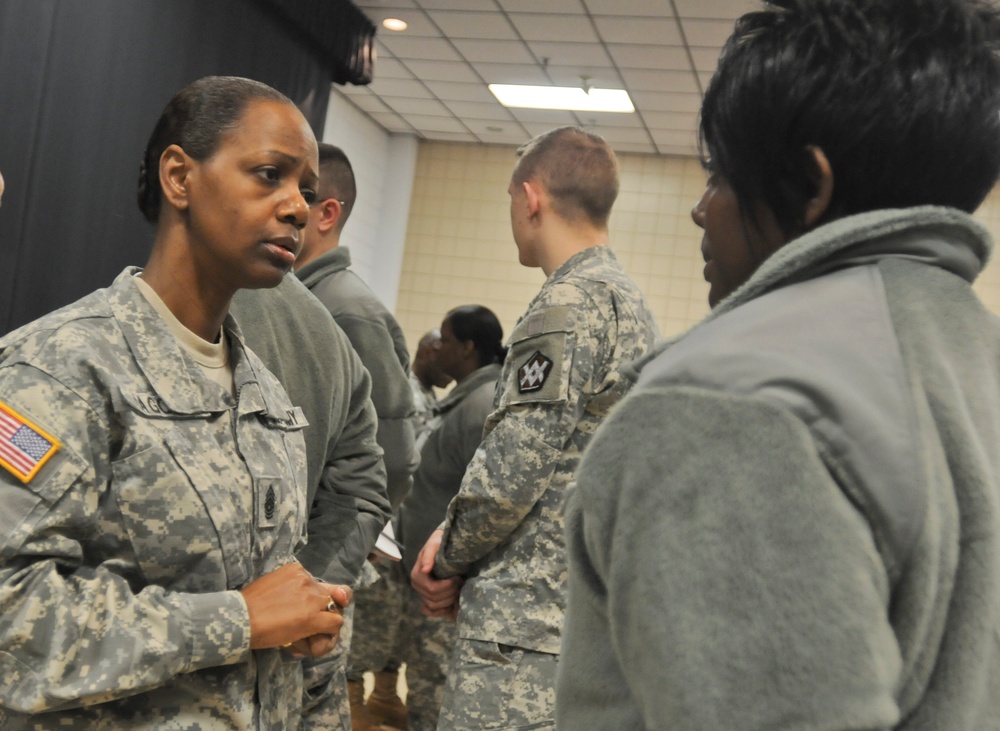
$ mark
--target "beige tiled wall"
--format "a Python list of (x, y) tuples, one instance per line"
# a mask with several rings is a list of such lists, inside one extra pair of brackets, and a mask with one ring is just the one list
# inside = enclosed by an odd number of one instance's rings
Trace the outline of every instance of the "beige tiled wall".
[[(427, 142), (420, 145), (396, 312), (412, 349), (425, 330), (437, 325), (451, 307), (475, 302), (495, 310), (507, 334), (545, 279), (540, 270), (520, 267), (509, 227), (507, 186), (515, 158), (515, 148)], [(690, 210), (704, 191), (704, 175), (696, 159), (620, 154), (621, 192), (611, 218), (611, 242), (621, 262), (648, 297), (663, 336), (678, 334), (708, 314), (707, 286), (702, 277), (703, 263), (699, 252), (700, 232), (691, 221)], [(1000, 313), (1000, 264), (994, 261), (977, 283), (977, 290), (992, 310)], [(995, 191), (976, 215), (1000, 240), (1000, 191)]]

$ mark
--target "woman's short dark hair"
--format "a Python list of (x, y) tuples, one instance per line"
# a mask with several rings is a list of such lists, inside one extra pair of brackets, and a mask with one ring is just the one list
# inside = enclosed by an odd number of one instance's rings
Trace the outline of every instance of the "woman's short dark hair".
[(448, 312), (445, 318), (449, 323), (453, 334), (461, 342), (473, 341), (479, 360), (480, 367), (493, 363), (502, 363), (506, 356), (507, 350), (502, 344), (503, 330), (496, 315), (488, 308), (478, 305), (467, 305), (454, 308)]
[(162, 195), (159, 177), (159, 160), (166, 148), (174, 144), (178, 145), (195, 160), (205, 160), (213, 155), (223, 137), (237, 126), (249, 102), (256, 100), (271, 100), (293, 104), (289, 98), (267, 85), (247, 78), (224, 76), (208, 76), (191, 83), (179, 91), (165, 107), (148, 141), (140, 167), (137, 196), (139, 208), (148, 222), (155, 223), (159, 217)]
[(746, 214), (762, 203), (774, 213), (786, 234), (802, 229), (805, 204), (815, 192), (816, 171), (808, 147), (820, 147), (831, 165), (835, 187), (826, 219), (872, 210), (929, 204), (950, 206), (972, 213), (994, 186), (1000, 171), (1000, 72), (997, 9), (977, 0), (769, 0), (764, 10), (741, 16), (725, 47), (702, 104), (700, 127), (702, 154), (711, 170), (726, 178)]

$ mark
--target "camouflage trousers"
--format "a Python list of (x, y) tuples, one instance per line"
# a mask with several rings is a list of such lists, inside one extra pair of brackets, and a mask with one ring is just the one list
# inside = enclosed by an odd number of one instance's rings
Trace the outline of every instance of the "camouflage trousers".
[(407, 586), (410, 595), (402, 631), (406, 641), (403, 646), (403, 658), (406, 664), (407, 702), (409, 716), (408, 731), (434, 731), (437, 726), (444, 693), (448, 667), (457, 637), (457, 623), (445, 619), (426, 617), (420, 610), (419, 597)]
[(347, 679), (353, 681), (362, 679), (364, 672), (376, 672), (398, 668), (402, 661), (401, 634), (401, 618), (404, 614), (410, 589), (404, 577), (401, 563), (384, 559), (372, 564), (378, 574), (378, 580), (369, 586), (359, 587), (354, 594), (355, 624), (347, 666)]
[(355, 608), (353, 603), (343, 610), (344, 621), (337, 645), (333, 652), (321, 658), (308, 658), (303, 661), (303, 688), (302, 731), (351, 731), (351, 721), (346, 679), (347, 660), (352, 640)]
[(392, 670), (405, 662), (407, 691), (408, 727), (410, 731), (432, 731), (436, 728), (444, 691), (446, 675), (457, 632), (457, 624), (444, 619), (426, 617), (421, 613), (419, 597), (410, 587), (401, 563), (382, 561), (375, 565), (380, 581), (355, 593), (355, 620), (347, 676), (350, 680), (360, 680), (366, 671)]
[(458, 638), (450, 665), (444, 699), (437, 727), (439, 731), (461, 731), (519, 729), (555, 729), (555, 682), (559, 656), (491, 642)]

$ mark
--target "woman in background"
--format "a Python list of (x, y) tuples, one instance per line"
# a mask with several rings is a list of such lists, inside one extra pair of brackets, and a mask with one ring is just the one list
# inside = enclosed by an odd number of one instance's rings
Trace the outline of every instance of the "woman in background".
[[(478, 305), (466, 305), (449, 310), (442, 323), (435, 356), (437, 367), (457, 383), (450, 392), (434, 406), (431, 431), (421, 451), (421, 462), (409, 494), (401, 505), (396, 524), (397, 535), (403, 544), (402, 579), (405, 583), (427, 538), (443, 521), (449, 503), (459, 489), (466, 469), (482, 439), (485, 420), (492, 410), (496, 386), (506, 352), (502, 344), (502, 328), (493, 311)], [(455, 621), (424, 616), (417, 593), (406, 587), (407, 598), (403, 629), (410, 731), (433, 731), (436, 727), (445, 685), (445, 674), (451, 657), (456, 629)]]
[(128, 268), (109, 286), (0, 339), (0, 640), (0, 724), (3, 728), (296, 729), (301, 699), (297, 655), (317, 655), (332, 649), (342, 621), (336, 609), (350, 600), (348, 589), (316, 582), (293, 558), (304, 537), (307, 516), (302, 413), (291, 405), (282, 387), (246, 347), (227, 307), (237, 288), (275, 287), (292, 266), (317, 181), (317, 143), (304, 117), (286, 97), (261, 83), (233, 77), (206, 77), (181, 90), (167, 105), (148, 143), (139, 180), (139, 208), (157, 230), (146, 268)]

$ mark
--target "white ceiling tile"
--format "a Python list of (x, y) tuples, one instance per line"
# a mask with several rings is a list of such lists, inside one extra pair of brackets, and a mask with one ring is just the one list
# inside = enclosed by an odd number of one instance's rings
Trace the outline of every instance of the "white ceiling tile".
[(512, 120), (503, 121), (489, 120), (468, 120), (466, 123), (470, 130), (477, 135), (498, 135), (500, 134), (518, 136), (525, 136), (526, 132), (519, 122)]
[(456, 40), (455, 45), (466, 60), (475, 63), (497, 63), (530, 64), (535, 60), (521, 42), (505, 40), (492, 41), (486, 40)]
[(390, 111), (383, 100), (379, 97), (374, 95), (354, 95), (349, 97), (351, 102), (356, 105), (359, 109), (368, 113), (382, 113)]
[(425, 84), (437, 98), (444, 100), (489, 103), (496, 103), (496, 99), (484, 84), (477, 84), (429, 81)]
[(425, 82), (438, 81), (466, 83), (481, 83), (478, 75), (464, 62), (408, 60), (404, 64), (415, 77)]
[(641, 115), (633, 113), (584, 112), (575, 112), (584, 124), (603, 127), (630, 128), (643, 128), (643, 121)]
[(668, 17), (673, 17), (673, 11), (670, 3), (665, 0), (584, 0), (591, 14), (598, 15), (657, 17), (663, 18)]
[(676, 20), (671, 18), (667, 19), (630, 17), (610, 17), (596, 16), (595, 21), (601, 38), (607, 43), (659, 45), (663, 44), (672, 45), (684, 45)]
[(681, 21), (685, 37), (689, 46), (695, 47), (700, 46), (721, 47), (732, 33), (733, 29), (733, 22), (720, 20), (690, 20), (686, 19)]
[(495, 12), (476, 12), (432, 11), (430, 15), (432, 21), (437, 24), (446, 36), (452, 39), (472, 39), (517, 40), (517, 35), (513, 28), (502, 15)]
[(413, 79), (414, 76), (401, 62), (394, 58), (384, 58), (378, 60), (375, 66), (375, 71), (378, 78)]
[(465, 133), (467, 129), (463, 123), (457, 119), (451, 116), (436, 116), (413, 114), (403, 114), (404, 119), (414, 127), (422, 131), (455, 132)]
[(609, 66), (611, 61), (602, 45), (594, 44), (530, 41), (528, 45), (536, 58), (543, 61), (547, 58), (550, 64), (563, 66), (572, 65), (588, 65)]
[[(480, 141), (486, 144), (508, 146), (516, 149), (527, 142), (531, 139), (531, 135), (526, 132), (519, 133), (504, 133), (498, 134), (488, 134), (479, 135)], [(511, 159), (511, 166), (512, 170), (517, 158), (512, 154)], [(506, 199), (505, 191), (502, 190), (497, 193)]]
[(584, 12), (583, 0), (546, 0), (542, 3), (537, 0), (499, 0), (500, 5), (509, 13), (519, 12), (528, 13), (564, 13), (579, 14)]
[(686, 50), (680, 46), (670, 46), (609, 44), (608, 49), (616, 65), (620, 68), (658, 69), (677, 70), (690, 70), (690, 62)]
[(674, 0), (680, 17), (693, 18), (724, 19), (733, 20), (747, 12), (761, 9), (761, 0)]
[(633, 95), (637, 107), (643, 110), (667, 112), (697, 113), (700, 109), (701, 103), (701, 96), (697, 94), (689, 94), (643, 91), (635, 91)]
[(415, 115), (444, 116), (452, 116), (451, 111), (441, 102), (435, 99), (417, 99), (402, 97), (391, 97), (385, 99), (386, 104), (396, 113), (404, 116)]
[(404, 59), (438, 60), (453, 61), (461, 60), (461, 58), (450, 43), (444, 39), (432, 38), (408, 37), (404, 35), (399, 35), (389, 38), (382, 37), (381, 43), (397, 58)]
[(414, 128), (399, 116), (393, 113), (370, 113), (372, 119), (385, 129), (390, 131), (405, 132), (413, 131)]
[(551, 85), (550, 79), (539, 65), (517, 64), (483, 63), (472, 64), (478, 73), (487, 83), (542, 85)]
[(545, 124), (552, 128), (577, 124), (578, 120), (572, 112), (561, 110), (516, 109), (515, 109), (510, 109), (511, 114), (517, 119), (523, 123)]
[(691, 48), (690, 50), (696, 69), (700, 72), (714, 73), (717, 66), (721, 48), (718, 47), (703, 48)]
[(369, 85), (369, 89), (374, 93), (384, 98), (389, 97), (404, 97), (429, 99), (433, 96), (420, 81), (415, 80), (397, 79), (388, 78), (386, 79), (376, 79)]
[(334, 88), (339, 92), (349, 97), (362, 96), (376, 96), (371, 90), (369, 85), (334, 85)]
[(693, 130), (688, 132), (673, 130), (663, 130), (651, 129), (650, 133), (657, 145), (678, 146), (686, 146), (695, 149), (697, 145), (697, 137)]
[(644, 69), (622, 69), (621, 73), (628, 88), (633, 90), (663, 91), (693, 93), (701, 93), (694, 74), (689, 71), (679, 71)]
[(629, 142), (644, 144), (648, 146), (652, 146), (652, 141), (648, 132), (643, 128), (608, 127), (599, 125), (593, 125), (587, 124), (586, 127), (602, 137), (610, 143)]
[(489, 104), (475, 102), (449, 101), (445, 104), (452, 114), (466, 121), (467, 125), (472, 120), (486, 120), (492, 122), (513, 123), (512, 114), (504, 107), (497, 102)]
[(593, 65), (555, 66), (550, 65), (546, 69), (547, 74), (555, 85), (566, 86), (573, 86), (582, 85), (581, 76), (588, 76), (587, 81), (591, 87), (600, 88), (622, 88), (623, 82), (616, 69), (610, 66), (600, 67)]
[(714, 74), (714, 71), (699, 71), (698, 74), (701, 84), (703, 90), (707, 90), (710, 84), (712, 78)]
[(680, 157), (697, 157), (697, 150), (693, 148), (677, 146), (657, 146), (660, 155)]
[(541, 122), (525, 122), (524, 125), (525, 129), (529, 132), (529, 139), (548, 132), (554, 129), (570, 124), (574, 124), (576, 123), (560, 124), (556, 124)]
[(537, 13), (516, 13), (510, 15), (511, 21), (523, 39), (530, 41), (550, 41), (554, 39), (569, 42), (597, 43), (599, 39), (592, 23), (588, 17), (581, 15)]
[(652, 129), (688, 131), (693, 131), (697, 129), (698, 121), (698, 113), (663, 112), (645, 111), (642, 114), (643, 119), (648, 127)]

